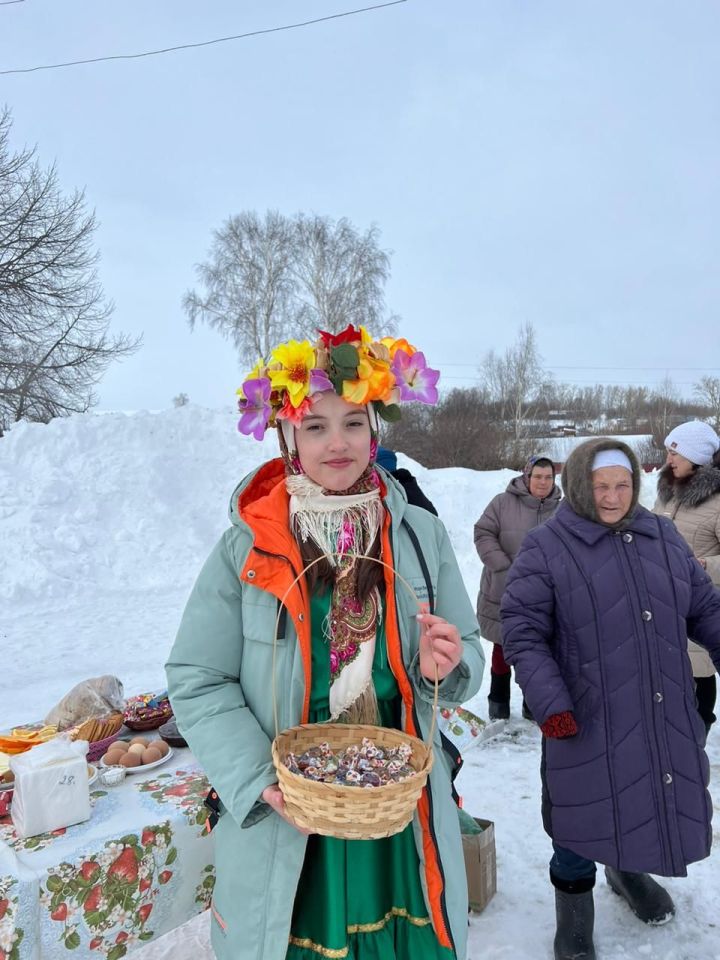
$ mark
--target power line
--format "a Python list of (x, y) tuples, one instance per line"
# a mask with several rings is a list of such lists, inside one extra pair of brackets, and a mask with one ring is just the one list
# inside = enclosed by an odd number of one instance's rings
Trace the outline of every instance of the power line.
[[(243, 34), (217, 38), (211, 40), (184, 44), (133, 54), (112, 55), (73, 61), (0, 71), (0, 75), (22, 74), (73, 66), (120, 60), (129, 60), (165, 54), (171, 52), (196, 48), (304, 27), (389, 7), (407, 2), (407, 0), (389, 0), (389, 2), (382, 3), (309, 20), (271, 28), (266, 28), (248, 32)], [(9, 2), (23, 2), (23, 0), (9, 0)]]
[(17, 4), (25, 2), (25, 0), (0, 0), (0, 6)]
[[(577, 370), (590, 371), (601, 370), (624, 371), (695, 371), (720, 370), (720, 367), (707, 366), (697, 367), (683, 367), (671, 364), (660, 366), (625, 366), (623, 367), (614, 365), (608, 366), (585, 366), (563, 365), (548, 365), (545, 369), (552, 370)], [(448, 362), (436, 361), (446, 367), (477, 367), (477, 363), (467, 362)]]

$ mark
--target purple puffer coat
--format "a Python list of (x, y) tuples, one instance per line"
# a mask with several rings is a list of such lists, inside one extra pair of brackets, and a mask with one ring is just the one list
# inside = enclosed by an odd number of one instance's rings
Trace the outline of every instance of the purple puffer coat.
[(543, 817), (546, 830), (555, 842), (586, 858), (624, 870), (670, 876), (686, 876), (686, 865), (710, 854), (712, 804), (707, 789), (710, 768), (703, 748), (705, 730), (696, 710), (687, 636), (706, 647), (720, 669), (720, 595), (672, 524), (639, 506), (622, 531), (582, 518), (564, 501), (551, 519), (528, 535), (511, 569), (501, 607), (505, 657), (513, 666), (530, 709), (539, 723), (560, 712), (573, 711), (580, 731), (574, 738), (543, 740)]

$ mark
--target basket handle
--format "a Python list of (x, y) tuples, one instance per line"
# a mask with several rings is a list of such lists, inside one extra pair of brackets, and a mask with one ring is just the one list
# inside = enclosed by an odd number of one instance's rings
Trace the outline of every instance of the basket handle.
[[(366, 554), (353, 554), (337, 552), (330, 554), (323, 554), (310, 562), (293, 580), (283, 595), (278, 606), (273, 639), (272, 680), (273, 711), (276, 737), (279, 733), (278, 710), (276, 691), (276, 656), (279, 624), (285, 601), (294, 587), (310, 568), (321, 561), (330, 557), (337, 557), (352, 556), (356, 559), (366, 559), (376, 563), (392, 571), (397, 579), (401, 581), (410, 593), (417, 604), (420, 612), (425, 612), (426, 604), (419, 600), (415, 591), (409, 582), (389, 564), (384, 561)], [(432, 748), (438, 701), (438, 693), (439, 678), (437, 662), (435, 664), (434, 692), (431, 724), (428, 739), (428, 748)]]

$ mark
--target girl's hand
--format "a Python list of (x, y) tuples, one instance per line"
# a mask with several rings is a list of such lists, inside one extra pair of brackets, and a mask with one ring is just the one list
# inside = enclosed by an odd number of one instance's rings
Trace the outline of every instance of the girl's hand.
[(443, 680), (460, 662), (462, 655), (462, 642), (457, 627), (436, 615), (424, 612), (417, 615), (417, 619), (420, 625), (420, 639), (419, 650), (420, 672), (429, 681), (434, 682), (436, 665), (439, 680)]
[(271, 806), (273, 810), (303, 835), (309, 836), (311, 831), (307, 829), (299, 827), (288, 815), (283, 795), (281, 790), (276, 783), (265, 788), (262, 793), (261, 797), (264, 802)]

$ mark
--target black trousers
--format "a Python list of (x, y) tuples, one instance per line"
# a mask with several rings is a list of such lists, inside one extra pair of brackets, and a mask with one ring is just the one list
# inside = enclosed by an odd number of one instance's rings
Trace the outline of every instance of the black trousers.
[(695, 683), (697, 707), (699, 713), (707, 728), (715, 722), (716, 717), (713, 711), (716, 702), (717, 690), (716, 675), (705, 677), (694, 677)]

